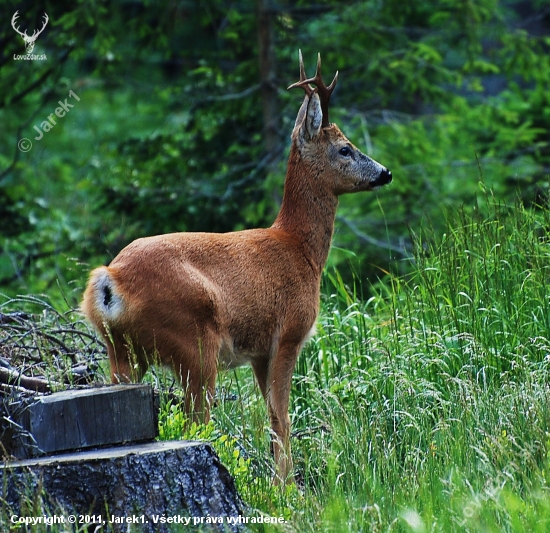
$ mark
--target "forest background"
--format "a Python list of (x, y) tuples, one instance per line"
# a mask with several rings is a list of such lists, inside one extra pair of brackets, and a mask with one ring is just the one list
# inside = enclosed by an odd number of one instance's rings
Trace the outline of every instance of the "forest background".
[[(550, 95), (550, 1), (447, 0), (289, 1), (256, 0), (150, 1), (9, 1), (1, 2), (0, 17), (0, 293), (9, 296), (26, 293), (46, 293), (55, 301), (77, 305), (90, 268), (107, 262), (136, 237), (176, 231), (228, 231), (271, 225), (280, 203), (292, 126), (303, 95), (285, 88), (298, 79), (298, 48), (303, 52), (307, 72), (312, 75), (319, 51), (326, 79), (339, 70), (339, 84), (333, 96), (331, 117), (357, 146), (393, 171), (394, 183), (379, 193), (342, 197), (331, 260), (348, 280), (351, 274), (372, 282), (389, 270), (400, 276), (409, 269), (413, 236), (426, 224), (437, 234), (444, 231), (446, 208), (483, 209), (487, 187), (499, 202), (510, 202), (519, 194), (524, 205), (534, 209), (547, 202), (550, 183)], [(37, 39), (32, 53), (48, 57), (42, 60), (15, 59), (25, 53), (25, 42), (9, 23), (17, 10), (19, 31), (40, 29), (46, 12), (50, 22)], [(54, 113), (60, 102), (72, 105), (61, 118)]]

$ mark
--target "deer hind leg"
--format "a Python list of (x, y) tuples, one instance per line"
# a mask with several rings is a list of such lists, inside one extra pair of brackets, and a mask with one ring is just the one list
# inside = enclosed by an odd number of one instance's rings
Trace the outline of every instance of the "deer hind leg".
[(114, 383), (128, 383), (141, 381), (148, 367), (147, 361), (143, 354), (138, 353), (139, 349), (134, 347), (130, 339), (120, 334), (112, 332), (105, 335), (110, 366), (111, 381)]
[(272, 430), (272, 442), (275, 465), (275, 477), (274, 481), (276, 484), (293, 482), (292, 472), (293, 468), (290, 440), (290, 431), (291, 427), (289, 413), (289, 402), (292, 377), (300, 346), (294, 344), (280, 345), (278, 352), (270, 365), (259, 363), (253, 364), (253, 368), (260, 387), (266, 399)]
[(218, 336), (213, 331), (206, 331), (197, 338), (182, 340), (178, 349), (173, 352), (171, 358), (171, 367), (180, 380), (185, 393), (185, 408), (191, 419), (198, 422), (208, 423), (210, 415), (210, 408), (214, 398), (217, 369), (217, 360), (221, 342)]

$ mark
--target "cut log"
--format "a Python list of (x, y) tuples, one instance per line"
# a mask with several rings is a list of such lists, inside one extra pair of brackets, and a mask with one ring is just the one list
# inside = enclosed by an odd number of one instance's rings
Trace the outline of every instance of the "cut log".
[[(177, 530), (226, 531), (244, 531), (239, 519), (244, 514), (242, 502), (237, 493), (233, 480), (208, 443), (172, 441), (121, 447), (14, 462), (1, 466), (3, 479), (1, 491), (3, 501), (10, 506), (9, 516), (20, 516), (28, 510), (42, 508), (29, 501), (29, 495), (45, 494), (42, 509), (48, 509), (52, 516), (75, 516), (101, 517), (102, 532), (140, 531), (146, 533), (162, 533), (174, 530), (174, 523)], [(91, 532), (99, 525), (97, 521), (92, 526)], [(129, 529), (130, 520), (137, 525)]]
[(23, 458), (87, 448), (153, 440), (157, 434), (157, 419), (152, 388), (148, 385), (121, 385), (71, 390), (36, 397), (17, 421), (30, 436), (33, 446), (21, 446), (12, 452), (19, 458)]

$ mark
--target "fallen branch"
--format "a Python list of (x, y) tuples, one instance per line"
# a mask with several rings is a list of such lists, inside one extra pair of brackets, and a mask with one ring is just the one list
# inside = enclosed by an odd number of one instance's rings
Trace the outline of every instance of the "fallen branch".
[(16, 370), (0, 367), (0, 383), (20, 387), (31, 391), (43, 393), (52, 392), (51, 385), (56, 385), (61, 389), (61, 384), (54, 383), (41, 378), (25, 376)]

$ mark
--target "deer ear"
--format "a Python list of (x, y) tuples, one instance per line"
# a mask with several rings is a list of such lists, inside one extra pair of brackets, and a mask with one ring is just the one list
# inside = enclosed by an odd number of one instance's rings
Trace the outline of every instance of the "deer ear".
[(297, 115), (293, 129), (293, 133), (298, 130), (301, 126), (307, 109), (309, 99), (310, 98), (306, 95)]
[(297, 122), (301, 115), (303, 116), (299, 132), (300, 135), (304, 140), (309, 141), (316, 137), (319, 133), (321, 128), (323, 115), (322, 112), (320, 98), (315, 90), (312, 95), (306, 98), (298, 115)]

